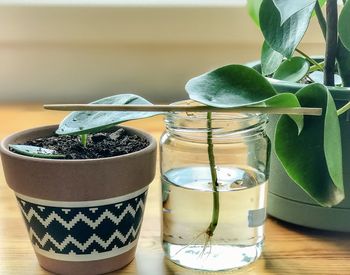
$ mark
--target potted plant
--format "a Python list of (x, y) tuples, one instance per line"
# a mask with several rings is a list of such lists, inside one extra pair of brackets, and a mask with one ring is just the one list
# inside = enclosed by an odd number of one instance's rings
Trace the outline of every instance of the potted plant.
[[(299, 188), (284, 170), (278, 159), (274, 153), (271, 159), (271, 168), (269, 192), (268, 211), (271, 215), (286, 221), (315, 228), (342, 231), (349, 231), (350, 197), (348, 182), (350, 180), (348, 172), (350, 163), (347, 152), (350, 145), (349, 140), (349, 127), (348, 114), (350, 95), (350, 45), (349, 41), (350, 31), (348, 24), (350, 17), (350, 2), (344, 0), (341, 9), (336, 0), (310, 1), (288, 1), (266, 0), (261, 1), (249, 0), (248, 5), (250, 15), (259, 26), (265, 39), (261, 52), (261, 61), (248, 64), (257, 70), (280, 92), (295, 92), (311, 83), (321, 83), (326, 86), (335, 102), (338, 112), (341, 134), (343, 153), (343, 161), (345, 188), (346, 195), (344, 200), (334, 208), (323, 208), (309, 196)], [(311, 17), (316, 17), (325, 40), (325, 52), (323, 57), (310, 57), (299, 48), (299, 44), (308, 28)], [(326, 12), (324, 16), (321, 7), (326, 4)], [(273, 126), (276, 122), (276, 118), (271, 118)], [(272, 139), (274, 127), (270, 127)], [(327, 127), (326, 131), (333, 131)]]
[[(10, 188), (14, 190), (21, 211), (34, 249), (41, 266), (50, 271), (61, 274), (100, 274), (118, 269), (128, 264), (134, 257), (145, 205), (148, 186), (155, 176), (156, 150), (156, 140), (148, 134), (128, 127), (114, 127), (115, 124), (132, 119), (150, 116), (154, 113), (102, 112), (73, 112), (64, 119), (59, 126), (55, 125), (31, 129), (13, 134), (3, 140), (0, 148), (5, 177)], [(127, 104), (131, 103), (148, 104), (148, 102), (134, 95), (126, 95), (109, 97), (93, 102), (95, 104)]]

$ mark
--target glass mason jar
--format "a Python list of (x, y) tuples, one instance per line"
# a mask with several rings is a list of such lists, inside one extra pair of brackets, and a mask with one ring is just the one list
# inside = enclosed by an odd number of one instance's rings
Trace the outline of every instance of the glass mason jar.
[(267, 185), (269, 165), (270, 143), (264, 130), (268, 119), (265, 115), (251, 114), (212, 113), (168, 113), (165, 119), (166, 129), (160, 140), (161, 158), (161, 173), (163, 206), (162, 217), (162, 235), (163, 249), (167, 258), (182, 266), (195, 269), (211, 271), (225, 270), (239, 268), (253, 262), (260, 256), (264, 239), (264, 224), (266, 217), (266, 208)]

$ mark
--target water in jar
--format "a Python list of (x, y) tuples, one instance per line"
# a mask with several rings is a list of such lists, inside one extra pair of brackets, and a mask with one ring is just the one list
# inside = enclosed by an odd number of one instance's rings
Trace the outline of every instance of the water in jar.
[(211, 238), (205, 233), (211, 221), (213, 209), (213, 188), (209, 166), (193, 166), (173, 169), (163, 172), (162, 179), (163, 213), (162, 233), (163, 237), (163, 248), (167, 257), (179, 265), (196, 269), (212, 271), (233, 269), (242, 267), (256, 260), (261, 254), (264, 235), (264, 229), (267, 182), (264, 174), (250, 167), (216, 167), (218, 179), (217, 191), (219, 195), (219, 217), (217, 226)]

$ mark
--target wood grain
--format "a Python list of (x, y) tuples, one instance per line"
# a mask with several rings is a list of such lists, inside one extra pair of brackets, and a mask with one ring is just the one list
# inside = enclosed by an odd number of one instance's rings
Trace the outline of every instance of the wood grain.
[[(268, 218), (266, 225), (266, 240), (263, 255), (256, 263), (237, 271), (223, 272), (219, 274), (248, 274), (252, 275), (279, 274), (350, 274), (350, 234), (321, 231), (295, 226)], [(17, 274), (49, 274), (38, 265), (29, 241), (25, 227), (12, 192), (6, 185), (4, 176), (1, 168), (0, 177), (0, 274), (8, 275)], [(114, 274), (138, 274), (142, 275), (175, 274), (202, 274), (204, 273), (184, 269), (164, 259), (160, 242), (160, 184), (159, 173), (151, 185), (142, 229), (138, 246), (136, 258), (129, 266)], [(38, 105), (7, 105), (0, 107), (0, 139), (13, 132), (36, 126), (48, 124), (57, 124), (67, 113), (45, 111)], [(149, 131), (158, 138), (163, 130), (162, 117), (156, 117), (125, 124)]]
[(73, 111), (131, 111), (154, 112), (198, 112), (243, 113), (254, 113), (277, 114), (288, 114), (299, 115), (303, 114), (305, 115), (322, 116), (322, 108), (293, 107), (291, 108), (267, 107), (241, 107), (223, 108), (219, 108), (203, 105), (199, 106), (181, 105), (122, 105), (100, 104), (47, 104), (43, 107), (48, 110)]

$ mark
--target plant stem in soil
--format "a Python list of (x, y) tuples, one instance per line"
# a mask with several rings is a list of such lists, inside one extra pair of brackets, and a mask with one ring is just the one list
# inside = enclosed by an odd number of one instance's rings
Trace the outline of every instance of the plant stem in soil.
[(212, 126), (212, 113), (208, 111), (207, 116), (207, 135), (208, 155), (212, 182), (213, 192), (212, 191), (213, 197), (213, 203), (212, 216), (211, 221), (206, 231), (206, 233), (209, 237), (213, 236), (213, 235), (218, 223), (220, 206), (219, 199), (218, 184), (216, 168), (214, 152)]
[(334, 86), (335, 61), (337, 53), (338, 46), (337, 21), (338, 21), (337, 0), (328, 0), (326, 6), (326, 19), (327, 23), (326, 44), (325, 60), (324, 77), (324, 84), (327, 86)]
[(80, 136), (81, 142), (84, 148), (85, 147), (87, 146), (87, 140), (88, 134), (83, 134), (81, 135)]

